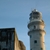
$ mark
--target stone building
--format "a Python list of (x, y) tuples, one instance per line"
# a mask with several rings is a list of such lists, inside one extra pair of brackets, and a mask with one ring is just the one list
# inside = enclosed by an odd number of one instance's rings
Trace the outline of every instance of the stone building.
[(19, 40), (17, 34), (15, 30), (15, 28), (1, 28), (0, 31), (0, 50), (26, 50), (26, 49), (22, 41)]
[(38, 11), (35, 9), (30, 13), (30, 17), (29, 20), (30, 20), (28, 24), (28, 28), (29, 28), (28, 34), (30, 37), (30, 50), (45, 50), (45, 42), (44, 38), (45, 32), (44, 28), (45, 26), (44, 21), (42, 19), (42, 13)]

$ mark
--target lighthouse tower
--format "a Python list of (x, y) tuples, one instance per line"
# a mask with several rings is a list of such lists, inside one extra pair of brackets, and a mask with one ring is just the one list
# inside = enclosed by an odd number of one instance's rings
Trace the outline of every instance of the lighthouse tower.
[(45, 43), (44, 38), (45, 32), (44, 27), (45, 25), (43, 19), (42, 21), (42, 16), (41, 12), (39, 12), (35, 9), (30, 13), (30, 17), (29, 20), (30, 20), (28, 24), (28, 30), (29, 28), (28, 34), (30, 37), (30, 50), (45, 50)]

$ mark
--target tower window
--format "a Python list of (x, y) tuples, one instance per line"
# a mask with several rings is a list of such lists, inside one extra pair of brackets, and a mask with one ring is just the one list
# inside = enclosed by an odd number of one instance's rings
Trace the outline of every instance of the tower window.
[(31, 48), (30, 50), (32, 50)]
[(37, 43), (37, 40), (34, 40), (34, 43)]
[(36, 29), (36, 26), (34, 26), (34, 29)]
[(38, 17), (35, 18), (38, 19)]
[(39, 15), (39, 13), (37, 12), (33, 12), (34, 15)]

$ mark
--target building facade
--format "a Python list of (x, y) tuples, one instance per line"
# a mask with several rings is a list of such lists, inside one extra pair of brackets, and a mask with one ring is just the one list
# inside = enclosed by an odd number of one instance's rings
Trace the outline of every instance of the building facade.
[(29, 28), (28, 34), (30, 37), (30, 50), (45, 50), (45, 42), (44, 38), (45, 32), (44, 28), (45, 26), (44, 21), (42, 19), (42, 13), (37, 11), (35, 8), (30, 14), (30, 16), (29, 20), (30, 20), (28, 24), (28, 30)]
[(18, 38), (17, 34), (15, 30), (15, 28), (3, 28), (1, 29), (0, 30), (0, 50), (25, 50), (26, 49), (22, 41), (19, 41)]

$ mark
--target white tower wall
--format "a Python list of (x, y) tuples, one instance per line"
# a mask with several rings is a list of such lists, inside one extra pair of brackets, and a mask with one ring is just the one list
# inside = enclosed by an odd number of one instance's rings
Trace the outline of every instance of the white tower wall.
[[(43, 32), (39, 33), (41, 32), (33, 32), (35, 33), (31, 32), (33, 33), (29, 34), (30, 38), (30, 49), (35, 50), (41, 50), (42, 47), (43, 49), (44, 50), (45, 50), (45, 44), (44, 37), (44, 33)], [(37, 43), (34, 42), (36, 39)], [(43, 34), (42, 35), (42, 33), (43, 33)]]
[(35, 10), (31, 12), (30, 16), (29, 20), (30, 18), (30, 22), (28, 23), (28, 27), (29, 29), (28, 34), (30, 37), (30, 50), (45, 50), (45, 42), (44, 37), (45, 33), (44, 28), (45, 25), (43, 19), (42, 21), (42, 17), (41, 13)]
[[(36, 29), (42, 29), (43, 31), (44, 27), (43, 25), (35, 25), (36, 27)], [(34, 29), (34, 25), (33, 25), (29, 27), (30, 30)]]

